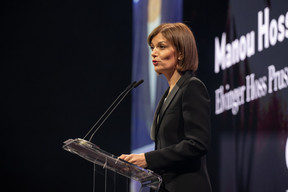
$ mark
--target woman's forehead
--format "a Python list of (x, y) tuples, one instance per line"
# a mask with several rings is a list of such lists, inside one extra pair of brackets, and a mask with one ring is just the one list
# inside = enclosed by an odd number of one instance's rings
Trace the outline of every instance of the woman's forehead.
[(167, 43), (171, 43), (163, 34), (159, 33), (153, 37), (151, 41), (152, 44), (161, 43), (162, 42)]

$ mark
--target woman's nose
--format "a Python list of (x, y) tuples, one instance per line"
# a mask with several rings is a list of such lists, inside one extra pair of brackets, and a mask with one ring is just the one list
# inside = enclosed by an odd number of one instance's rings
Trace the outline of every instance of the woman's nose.
[(152, 50), (151, 55), (153, 58), (157, 56), (157, 53), (155, 48), (153, 49)]

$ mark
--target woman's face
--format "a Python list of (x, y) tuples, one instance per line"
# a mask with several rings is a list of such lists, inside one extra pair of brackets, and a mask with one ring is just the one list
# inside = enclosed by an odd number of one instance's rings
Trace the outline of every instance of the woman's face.
[(152, 52), (151, 57), (152, 55), (152, 62), (154, 66), (154, 70), (159, 74), (162, 74), (166, 76), (171, 76), (174, 72), (176, 70), (177, 60), (177, 56), (176, 51), (173, 45), (160, 33), (159, 33), (152, 39), (150, 47), (151, 47)]

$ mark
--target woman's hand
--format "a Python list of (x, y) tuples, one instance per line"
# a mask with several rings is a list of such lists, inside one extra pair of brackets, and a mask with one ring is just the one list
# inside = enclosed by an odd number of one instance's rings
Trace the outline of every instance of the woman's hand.
[(132, 154), (126, 155), (128, 154), (123, 154), (120, 156), (119, 157), (119, 158), (124, 160), (128, 162), (136, 165), (140, 167), (145, 168), (147, 167), (147, 164), (146, 159), (144, 153), (140, 153), (142, 154)]

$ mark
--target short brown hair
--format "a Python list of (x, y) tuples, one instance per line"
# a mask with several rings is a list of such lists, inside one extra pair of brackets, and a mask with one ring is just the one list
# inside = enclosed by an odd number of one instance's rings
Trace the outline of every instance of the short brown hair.
[(177, 53), (181, 54), (177, 56), (180, 57), (182, 62), (178, 63), (177, 68), (178, 72), (183, 72), (189, 70), (191, 70), (195, 72), (198, 68), (198, 53), (195, 39), (193, 33), (188, 26), (182, 23), (163, 23), (154, 29), (149, 35), (147, 41), (149, 45), (151, 45), (152, 39), (157, 35), (160, 33), (175, 47)]

